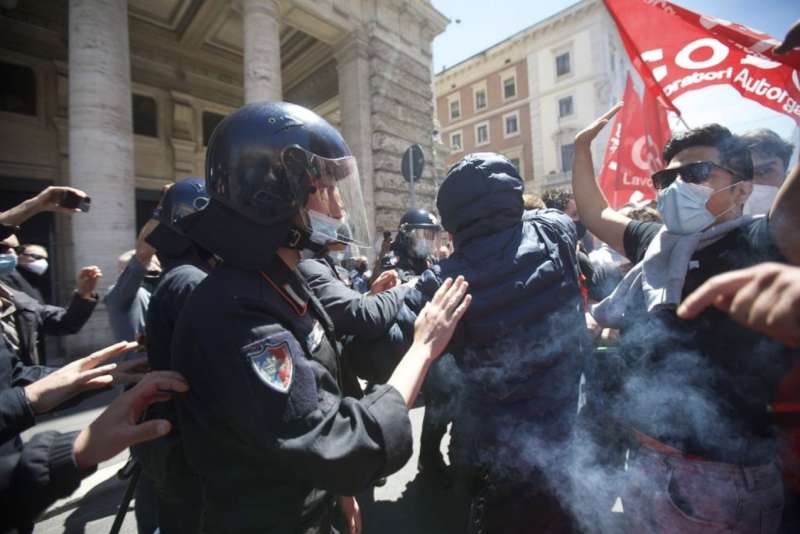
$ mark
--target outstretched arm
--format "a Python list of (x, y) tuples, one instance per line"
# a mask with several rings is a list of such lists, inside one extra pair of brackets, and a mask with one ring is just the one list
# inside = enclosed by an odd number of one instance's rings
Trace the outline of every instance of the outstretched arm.
[(575, 154), (573, 162), (572, 179), (572, 186), (576, 205), (582, 222), (590, 232), (619, 252), (625, 254), (623, 241), (624, 233), (630, 219), (611, 208), (597, 183), (594, 172), (591, 150), (591, 142), (608, 122), (623, 107), (621, 102), (576, 135), (575, 142)]

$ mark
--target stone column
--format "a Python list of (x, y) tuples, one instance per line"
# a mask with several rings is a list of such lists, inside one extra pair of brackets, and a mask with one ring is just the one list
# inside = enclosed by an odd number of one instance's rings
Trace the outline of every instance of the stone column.
[[(116, 259), (120, 253), (133, 247), (135, 236), (135, 186), (127, 0), (69, 0), (69, 184), (85, 191), (92, 197), (91, 212), (70, 217), (74, 271), (85, 265), (99, 265), (104, 273), (98, 292), (103, 295), (114, 281), (117, 272)], [(77, 335), (68, 337), (68, 352), (72, 355), (87, 353), (112, 341), (106, 314), (101, 305), (95, 311), (91, 321)]]
[(277, 0), (243, 0), (244, 42), (244, 73), (245, 103), (267, 100), (277, 101), (282, 100), (282, 84), (281, 79), (279, 5)]
[(353, 33), (340, 43), (335, 53), (338, 69), (339, 99), (341, 123), (341, 132), (357, 160), (370, 233), (374, 242), (375, 234), (375, 216), (373, 172), (371, 106), (370, 67), (368, 49), (368, 41), (362, 36)]

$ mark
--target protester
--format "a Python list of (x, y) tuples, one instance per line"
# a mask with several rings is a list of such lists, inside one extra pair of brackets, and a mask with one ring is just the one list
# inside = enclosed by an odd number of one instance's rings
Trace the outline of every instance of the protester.
[(369, 285), (367, 273), (368, 267), (368, 259), (364, 256), (359, 256), (352, 259), (352, 267), (348, 273), (351, 281), (351, 287), (355, 290), (362, 294), (369, 292)]
[(635, 264), (611, 296), (591, 309), (595, 319), (604, 327), (621, 328), (619, 346), (625, 365), (619, 378), (620, 386), (608, 403), (611, 419), (628, 430), (632, 443), (622, 498), (631, 532), (694, 532), (701, 528), (723, 528), (731, 532), (775, 532), (780, 521), (783, 501), (780, 472), (775, 465), (775, 446), (767, 408), (781, 376), (796, 353), (758, 333), (737, 327), (726, 315), (710, 310), (689, 321), (681, 321), (675, 311), (682, 299), (713, 276), (766, 261), (785, 261), (785, 256), (797, 253), (797, 242), (778, 227), (797, 221), (789, 200), (800, 186), (788, 179), (769, 217), (742, 217), (742, 209), (752, 189), (752, 161), (745, 142), (717, 123), (674, 135), (664, 148), (665, 169), (652, 175), (663, 223), (634, 221), (610, 208), (595, 180), (590, 148), (591, 141), (619, 108), (619, 104), (576, 136), (572, 186), (580, 218), (592, 233), (629, 258)]
[[(168, 434), (171, 430), (169, 421), (155, 420), (139, 423), (140, 416), (150, 404), (169, 399), (171, 393), (187, 392), (188, 386), (179, 374), (168, 372), (155, 372), (149, 374), (133, 388), (115, 400), (84, 430), (64, 434), (54, 431), (37, 434), (12, 454), (3, 453), (0, 459), (0, 501), (3, 505), (3, 512), (0, 516), (0, 531), (33, 532), (33, 520), (58, 499), (66, 497), (75, 491), (83, 478), (94, 472), (98, 464), (113, 457), (130, 446)], [(92, 369), (91, 365), (97, 365), (111, 356), (132, 348), (135, 344), (120, 343), (73, 363), (67, 368), (57, 371), (25, 388), (26, 394), (35, 386), (40, 396), (32, 404), (45, 401), (49, 404), (62, 402), (79, 391), (113, 383), (108, 374), (108, 366)], [(34, 423), (30, 408), (20, 399), (19, 414), (14, 423), (18, 432)], [(4, 412), (2, 420), (4, 436), (9, 420)], [(83, 369), (74, 366), (82, 361)], [(6, 390), (19, 395), (15, 390)]]
[(791, 145), (771, 130), (765, 129), (758, 129), (746, 133), (742, 136), (750, 149), (754, 167), (753, 182), (753, 190), (744, 207), (743, 214), (748, 215), (755, 215), (768, 213), (786, 176), (793, 149)]
[[(48, 269), (48, 254), (46, 249), (39, 245), (28, 244), (16, 247), (17, 261), (16, 269), (10, 273), (1, 277), (0, 280), (9, 287), (21, 291), (41, 304), (45, 303), (43, 292), (47, 286), (43, 278)], [(11, 236), (2, 242), (13, 247), (13, 241), (9, 242), (9, 239), (16, 240), (16, 236)]]
[(572, 520), (557, 492), (567, 484), (566, 465), (578, 401), (578, 386), (586, 338), (575, 256), (577, 240), (572, 219), (557, 210), (523, 210), (523, 180), (511, 162), (499, 154), (469, 154), (450, 169), (437, 194), (437, 205), (444, 229), (453, 236), (454, 253), (420, 278), (421, 295), (430, 295), (441, 277), (463, 275), (474, 292), (474, 301), (446, 350), (453, 354), (464, 381), (458, 414), (452, 427), (451, 458), (467, 480), (471, 503), (467, 532), (571, 532)]
[(430, 364), (441, 352), (469, 303), (464, 280), (448, 281), (419, 319), (414, 345), (386, 385), (373, 388), (361, 399), (344, 396), (360, 387), (348, 381), (347, 361), (342, 361), (329, 319), (295, 268), (302, 254), (319, 252), (319, 247), (338, 242), (336, 227), (330, 221), (341, 207), (337, 184), (358, 179), (354, 157), (339, 133), (312, 111), (287, 103), (254, 103), (231, 113), (217, 126), (208, 145), (206, 185), (212, 200), (205, 209), (182, 219), (181, 226), (190, 238), (224, 260), (192, 293), (177, 324), (172, 349), (173, 366), (193, 385), (187, 397), (178, 402), (178, 418), (186, 457), (191, 468), (201, 477), (203, 490), (202, 529), (206, 531), (332, 531), (334, 503), (337, 499), (350, 533), (360, 532), (360, 517), (352, 495), (372, 485), (375, 480), (399, 469), (411, 455), (411, 434), (408, 413)]
[[(216, 263), (212, 254), (187, 238), (177, 226), (181, 219), (204, 208), (209, 200), (203, 180), (199, 178), (187, 178), (176, 183), (164, 193), (155, 214), (152, 229), (144, 238), (155, 251), (163, 270), (160, 279), (149, 300), (146, 319), (146, 342), (148, 362), (153, 370), (171, 370), (171, 348), (174, 328), (181, 311), (192, 292)], [(170, 400), (148, 410), (147, 419), (161, 419), (170, 421), (173, 431), (170, 435), (136, 447), (131, 451), (142, 467), (141, 483), (155, 492), (155, 520), (161, 533), (168, 534), (175, 532), (197, 532), (199, 520), (198, 510), (202, 505), (201, 484), (188, 467), (183, 453), (174, 405)], [(137, 517), (147, 515), (147, 510), (140, 510), (137, 492)]]
[(525, 193), (523, 196), (523, 204), (525, 210), (542, 209), (548, 208), (547, 207), (540, 196), (530, 193)]
[(116, 340), (133, 339), (138, 341), (145, 329), (145, 319), (151, 294), (158, 282), (161, 272), (161, 267), (153, 247), (145, 240), (157, 225), (157, 221), (151, 219), (142, 227), (137, 238), (136, 248), (121, 255), (118, 259), (119, 276), (104, 298), (112, 332)]

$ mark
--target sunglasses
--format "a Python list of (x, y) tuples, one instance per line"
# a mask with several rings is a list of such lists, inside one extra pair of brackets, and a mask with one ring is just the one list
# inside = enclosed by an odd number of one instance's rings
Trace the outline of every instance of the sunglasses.
[(684, 182), (699, 184), (706, 182), (709, 178), (712, 171), (715, 167), (725, 171), (736, 177), (740, 177), (738, 173), (730, 169), (710, 161), (701, 161), (687, 164), (683, 166), (669, 169), (664, 169), (655, 173), (651, 176), (654, 189), (661, 190), (672, 184), (679, 175)]

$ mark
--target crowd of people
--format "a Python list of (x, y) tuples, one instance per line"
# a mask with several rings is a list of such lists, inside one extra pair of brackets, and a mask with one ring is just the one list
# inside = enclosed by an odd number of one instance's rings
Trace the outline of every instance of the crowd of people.
[[(358, 533), (378, 528), (363, 524), (355, 495), (379, 484), (406, 464), (413, 453), (409, 412), (422, 390), (425, 404), (418, 471), (434, 485), (463, 488), (469, 498), (458, 530), (470, 533), (593, 532), (797, 532), (800, 528), (800, 381), (800, 164), (788, 170), (793, 147), (769, 130), (736, 135), (718, 123), (676, 133), (663, 148), (664, 168), (651, 176), (657, 200), (612, 209), (596, 182), (590, 145), (622, 103), (576, 135), (571, 188), (524, 195), (523, 178), (507, 157), (491, 153), (468, 154), (449, 170), (436, 195), (436, 213), (411, 209), (384, 241), (371, 267), (351, 222), (359, 209), (344, 192), (359, 187), (357, 163), (339, 132), (313, 112), (292, 104), (264, 102), (243, 106), (219, 123), (208, 144), (205, 178), (186, 178), (164, 189), (158, 206), (137, 237), (135, 249), (121, 254), (117, 279), (103, 300), (116, 343), (58, 368), (42, 365), (42, 337), (76, 334), (98, 303), (99, 268), (81, 268), (67, 308), (47, 304), (40, 280), (48, 268), (48, 250), (16, 239), (19, 226), (42, 210), (88, 217), (63, 201), (69, 195), (87, 198), (87, 192), (54, 186), (0, 215), (0, 295), (3, 342), (0, 347), (0, 531), (29, 533), (37, 516), (57, 499), (68, 495), (103, 461), (130, 447), (137, 472), (136, 515), (139, 533), (249, 532)], [(38, 417), (118, 385), (118, 395), (93, 423), (77, 433), (41, 432), (23, 444), (20, 436)], [(448, 462), (439, 445), (452, 422)], [(623, 520), (609, 513), (620, 502)]]

